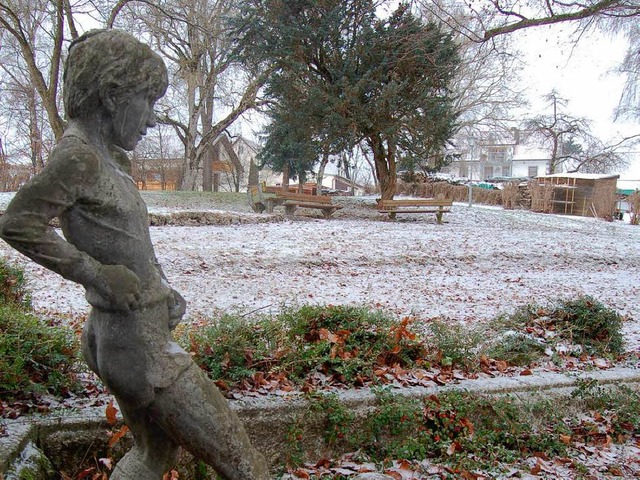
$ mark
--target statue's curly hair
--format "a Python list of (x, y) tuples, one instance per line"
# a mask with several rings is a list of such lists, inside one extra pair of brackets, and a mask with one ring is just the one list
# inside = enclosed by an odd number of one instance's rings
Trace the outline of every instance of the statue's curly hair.
[(136, 93), (144, 89), (148, 90), (151, 97), (157, 99), (164, 95), (168, 84), (167, 70), (162, 59), (145, 44), (126, 32), (113, 29), (89, 30), (70, 44), (63, 76), (63, 99), (67, 117), (71, 119), (81, 117), (102, 107), (102, 95), (108, 90), (115, 93), (118, 98), (126, 100)]

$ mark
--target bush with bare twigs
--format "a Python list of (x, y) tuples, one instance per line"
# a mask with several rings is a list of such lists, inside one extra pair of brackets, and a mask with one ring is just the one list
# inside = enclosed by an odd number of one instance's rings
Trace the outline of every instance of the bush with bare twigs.
[(505, 184), (502, 193), (502, 202), (503, 208), (511, 210), (517, 207), (520, 196), (520, 191), (517, 182), (510, 182)]
[(638, 190), (628, 197), (627, 200), (630, 209), (631, 219), (630, 223), (633, 225), (640, 225), (640, 190)]
[(535, 212), (549, 213), (552, 211), (553, 203), (553, 185), (541, 184), (536, 180), (532, 180), (528, 182), (528, 187), (531, 197), (531, 210)]

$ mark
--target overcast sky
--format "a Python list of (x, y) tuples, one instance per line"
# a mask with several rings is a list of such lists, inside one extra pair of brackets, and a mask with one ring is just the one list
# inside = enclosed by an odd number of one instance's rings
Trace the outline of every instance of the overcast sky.
[[(625, 78), (615, 73), (615, 69), (623, 59), (627, 44), (623, 37), (612, 37), (596, 32), (582, 36), (577, 44), (571, 41), (572, 29), (567, 25), (562, 26), (544, 27), (518, 33), (518, 41), (527, 65), (522, 74), (531, 106), (528, 114), (541, 114), (550, 113), (541, 97), (556, 89), (562, 98), (568, 99), (567, 111), (575, 116), (589, 118), (593, 123), (593, 132), (605, 142), (640, 133), (640, 125), (636, 122), (614, 122), (613, 114), (620, 98)], [(640, 156), (637, 156), (628, 172), (623, 173), (624, 177), (640, 180)]]

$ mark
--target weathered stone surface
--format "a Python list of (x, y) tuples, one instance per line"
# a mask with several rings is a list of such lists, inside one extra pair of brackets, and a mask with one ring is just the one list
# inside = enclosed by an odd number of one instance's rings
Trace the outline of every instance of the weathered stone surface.
[[(161, 58), (133, 36), (119, 30), (92, 30), (71, 42), (64, 72), (64, 103), (69, 122), (63, 136), (51, 152), (46, 168), (19, 190), (0, 219), (0, 237), (39, 264), (84, 287), (92, 309), (83, 330), (82, 350), (85, 361), (114, 395), (135, 441), (133, 446), (117, 464), (111, 476), (113, 480), (160, 480), (175, 462), (181, 446), (214, 467), (222, 478), (237, 480), (260, 480), (268, 478), (268, 466), (262, 455), (252, 446), (242, 425), (217, 388), (192, 361), (191, 356), (173, 341), (171, 332), (181, 320), (186, 308), (185, 299), (170, 286), (157, 260), (150, 237), (148, 211), (131, 176), (131, 162), (127, 155), (155, 123), (154, 105), (167, 89), (167, 71)], [(56, 217), (63, 232), (61, 237), (50, 225)]]
[(53, 477), (54, 471), (50, 462), (46, 455), (35, 445), (33, 441), (29, 441), (25, 446), (18, 458), (13, 461), (10, 467), (7, 471), (4, 477), (5, 480), (47, 480)]

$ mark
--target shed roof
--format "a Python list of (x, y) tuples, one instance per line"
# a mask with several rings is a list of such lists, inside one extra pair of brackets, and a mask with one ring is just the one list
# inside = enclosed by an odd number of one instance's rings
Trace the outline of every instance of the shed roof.
[(536, 178), (572, 178), (579, 179), (592, 180), (611, 179), (613, 178), (618, 179), (621, 175), (613, 174), (593, 174), (585, 173), (576, 172), (572, 173), (559, 173), (547, 175), (541, 175)]

